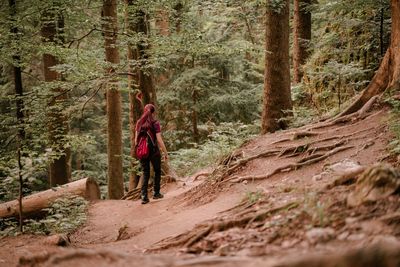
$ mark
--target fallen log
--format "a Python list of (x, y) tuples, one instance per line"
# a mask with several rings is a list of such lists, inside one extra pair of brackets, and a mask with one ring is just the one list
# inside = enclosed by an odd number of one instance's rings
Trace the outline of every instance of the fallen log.
[[(97, 183), (94, 179), (90, 178), (85, 178), (67, 184), (34, 194), (27, 196), (22, 199), (23, 213), (23, 217), (28, 217), (38, 213), (42, 210), (49, 207), (53, 201), (59, 198), (64, 197), (70, 195), (74, 195), (81, 196), (88, 200), (95, 200), (100, 199), (100, 192), (99, 187)], [(19, 206), (17, 200), (6, 202), (0, 204), (0, 218), (15, 217), (19, 217)]]

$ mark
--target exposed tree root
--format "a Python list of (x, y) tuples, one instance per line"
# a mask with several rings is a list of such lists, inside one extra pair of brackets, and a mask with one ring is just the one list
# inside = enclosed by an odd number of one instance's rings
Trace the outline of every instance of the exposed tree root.
[(141, 190), (140, 188), (136, 188), (134, 189), (129, 191), (120, 199), (123, 200), (136, 200), (140, 198), (140, 194)]
[[(137, 187), (139, 188), (136, 188), (127, 192), (121, 199), (122, 200), (139, 200), (141, 196), (141, 188)], [(148, 192), (150, 192), (153, 184), (151, 183), (149, 183), (148, 190)], [(165, 187), (166, 183), (163, 183), (161, 186), (161, 188)]]
[(269, 202), (261, 198), (260, 200), (252, 202), (247, 201), (249, 200), (244, 200), (242, 201), (237, 205), (229, 209), (228, 209), (218, 213), (220, 214), (224, 214), (231, 213), (237, 215), (235, 216), (240, 216), (240, 213), (245, 212), (247, 212), (249, 209), (250, 208), (256, 205), (259, 205), (264, 204)]
[[(306, 153), (313, 154), (319, 151), (324, 151), (332, 149), (340, 146), (351, 141), (362, 137), (355, 136), (361, 133), (374, 129), (374, 126), (369, 128), (354, 132), (344, 135), (337, 135), (319, 139), (298, 145), (294, 146), (277, 149), (268, 150), (256, 155), (245, 158), (238, 161), (225, 172), (225, 175), (228, 175), (232, 173), (237, 169), (242, 166), (255, 159), (268, 157), (276, 155), (279, 157), (290, 154), (290, 155), (286, 157), (294, 157)], [(312, 148), (311, 146), (317, 144), (337, 139), (341, 140), (334, 144), (330, 145), (316, 147)], [(291, 140), (290, 138), (286, 140)]]
[(363, 107), (357, 111), (353, 113), (347, 115), (343, 115), (341, 114), (337, 117), (330, 121), (330, 122), (334, 124), (341, 123), (358, 120), (362, 120), (368, 116), (368, 112), (370, 111), (372, 107), (380, 97), (379, 95), (374, 95), (376, 96), (371, 97)]
[(208, 176), (212, 174), (212, 172), (202, 172), (198, 174), (193, 178), (193, 181), (197, 181), (197, 179), (198, 179), (202, 176)]
[(292, 137), (291, 140), (296, 140), (301, 139), (306, 137), (310, 137), (319, 135), (321, 133), (316, 132), (306, 131), (298, 131), (300, 132), (295, 132)]
[(190, 239), (185, 243), (185, 247), (190, 247), (194, 244), (200, 240), (204, 237), (208, 235), (213, 229), (214, 225), (209, 225), (209, 226), (204, 229), (205, 230), (200, 231), (200, 232)]
[(122, 240), (129, 239), (129, 235), (127, 231), (128, 227), (125, 225), (121, 227), (120, 228), (118, 231), (118, 235), (116, 239), (116, 241), (118, 241)]
[(349, 141), (346, 140), (341, 140), (331, 145), (322, 146), (316, 147), (310, 147), (310, 143), (299, 145), (300, 146), (291, 147), (287, 148), (281, 152), (278, 156), (279, 157), (289, 154), (288, 158), (289, 157), (298, 156), (298, 155), (306, 153), (313, 154), (319, 151), (323, 151), (330, 150), (343, 145)]
[(342, 147), (338, 147), (324, 154), (318, 155), (317, 157), (314, 155), (309, 156), (294, 163), (289, 164), (278, 168), (269, 173), (270, 174), (265, 175), (253, 176), (255, 175), (234, 177), (228, 179), (224, 181), (229, 181), (233, 183), (236, 183), (241, 182), (247, 180), (261, 180), (266, 179), (276, 174), (281, 172), (294, 170), (304, 166), (312, 164), (318, 162), (327, 158), (337, 153), (348, 149), (353, 148), (353, 146), (346, 146)]
[(340, 114), (338, 116), (324, 122), (320, 124), (318, 124), (306, 129), (306, 131), (310, 131), (320, 129), (337, 125), (349, 122), (353, 122), (353, 123), (358, 120), (362, 120), (370, 116), (376, 115), (376, 114), (381, 112), (373, 113), (369, 113), (369, 112), (380, 96), (374, 96), (359, 110), (356, 112), (349, 114), (346, 115)]
[(256, 155), (248, 157), (249, 158), (244, 158), (235, 163), (235, 165), (234, 165), (227, 170), (228, 175), (229, 174), (236, 170), (238, 168), (248, 163), (248, 162), (258, 158), (260, 158), (272, 156), (277, 154), (281, 151), (279, 150), (270, 150), (266, 151)]
[(187, 249), (202, 239), (206, 237), (211, 233), (225, 231), (231, 228), (238, 227), (245, 227), (249, 224), (254, 222), (263, 221), (271, 215), (283, 210), (289, 210), (297, 207), (300, 204), (296, 202), (290, 202), (278, 207), (266, 210), (261, 210), (255, 214), (249, 215), (242, 217), (235, 216), (235, 218), (213, 223), (199, 225), (194, 229), (186, 233), (173, 238), (165, 239), (161, 241), (154, 247), (149, 250), (161, 250), (184, 245)]
[(289, 139), (289, 137), (278, 140), (269, 144), (270, 145), (274, 145), (285, 142), (290, 141), (298, 140), (307, 137), (311, 137), (320, 135), (322, 133), (316, 132), (314, 132), (307, 130), (303, 131), (298, 131), (293, 133), (289, 133), (292, 135)]

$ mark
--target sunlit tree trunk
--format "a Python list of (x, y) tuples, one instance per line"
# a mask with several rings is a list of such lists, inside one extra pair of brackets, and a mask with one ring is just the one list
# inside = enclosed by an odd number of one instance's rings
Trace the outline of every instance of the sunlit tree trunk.
[(357, 111), (365, 105), (370, 98), (383, 92), (388, 88), (397, 90), (398, 92), (400, 89), (400, 0), (391, 0), (392, 25), (391, 30), (391, 42), (380, 65), (380, 66), (370, 83), (358, 98), (346, 109), (338, 116), (343, 116)]
[[(63, 112), (63, 106), (68, 97), (66, 92), (62, 89), (57, 87), (52, 89), (52, 94), (49, 106), (50, 111), (48, 115), (49, 119), (49, 137), (51, 149), (62, 155), (50, 162), (49, 178), (50, 186), (62, 185), (68, 183), (70, 179), (70, 150), (65, 148), (64, 147), (64, 136), (69, 132), (69, 125), (67, 116)], [(41, 31), (43, 42), (48, 45), (61, 45), (63, 42), (62, 32), (64, 27), (64, 19), (55, 6), (42, 14), (42, 26)], [(61, 79), (61, 75), (51, 68), (60, 63), (54, 55), (48, 53), (44, 53), (43, 58), (44, 78), (46, 82), (53, 82)]]
[(292, 105), (290, 87), (289, 45), (289, 0), (283, 0), (283, 6), (275, 7), (272, 0), (267, 0), (267, 7), (266, 17), (265, 62), (264, 86), (263, 101), (262, 126), (262, 133), (272, 132), (286, 127), (286, 123), (282, 120), (285, 116), (285, 112), (292, 110)]
[[(120, 199), (124, 193), (124, 188), (122, 156), (122, 117), (121, 96), (118, 81), (114, 78), (108, 82), (106, 97), (107, 105), (107, 135), (108, 141), (107, 145), (108, 161), (108, 195), (109, 199)], [(102, 12), (103, 18), (103, 32), (105, 40), (105, 51), (106, 61), (112, 64), (119, 64), (119, 53), (117, 45), (118, 26), (117, 15), (117, 0), (103, 0), (103, 8)], [(116, 71), (112, 65), (106, 70), (108, 74), (112, 74)]]
[(300, 83), (303, 75), (302, 67), (308, 57), (308, 53), (309, 43), (311, 39), (311, 13), (308, 9), (311, 3), (311, 0), (294, 0), (294, 15), (293, 38), (293, 83)]

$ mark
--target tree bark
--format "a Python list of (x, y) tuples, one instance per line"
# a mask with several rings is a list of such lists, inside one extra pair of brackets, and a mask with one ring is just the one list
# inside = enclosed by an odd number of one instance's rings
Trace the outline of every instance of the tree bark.
[(156, 19), (156, 23), (155, 21), (156, 27), (157, 27), (160, 34), (160, 35), (165, 36), (169, 36), (169, 15), (167, 11), (165, 10), (161, 10), (158, 12), (158, 16)]
[[(17, 158), (18, 166), (19, 188), (18, 206), (19, 216), (19, 228), (20, 232), (23, 232), (23, 211), (22, 207), (23, 189), (22, 163), (21, 158), (22, 143), (25, 138), (24, 119), (23, 106), (24, 108), (23, 97), (22, 70), (20, 66), (21, 62), (21, 59), (19, 51), (17, 51), (12, 56), (13, 60), (14, 80), (15, 93), (16, 99), (16, 113), (18, 130), (17, 141)], [(18, 32), (18, 28), (16, 24), (16, 18), (15, 18), (17, 10), (16, 1), (14, 0), (9, 0), (10, 14), (12, 22), (11, 31), (13, 41), (14, 40), (19, 44)]]
[[(67, 98), (67, 94), (60, 88), (53, 88), (52, 91), (53, 95), (51, 98), (49, 105), (49, 120), (48, 124), (49, 130), (49, 139), (52, 150), (62, 154), (50, 163), (49, 172), (49, 178), (50, 186), (61, 185), (70, 182), (70, 150), (63, 147), (64, 137), (68, 132), (69, 130), (68, 118), (63, 113), (63, 105)], [(63, 41), (62, 35), (60, 33), (57, 29), (63, 30), (64, 22), (62, 15), (57, 13), (59, 11), (51, 10), (44, 13), (42, 17), (42, 26), (41, 31), (43, 42), (49, 45), (61, 45)], [(43, 56), (44, 78), (46, 82), (53, 82), (61, 79), (61, 75), (51, 68), (60, 63), (54, 55), (46, 53)]]
[[(131, 144), (130, 153), (131, 157), (135, 157), (135, 149), (134, 138), (136, 121), (140, 118), (142, 112), (143, 106), (149, 103), (156, 104), (156, 93), (153, 80), (153, 71), (148, 67), (150, 58), (148, 52), (150, 45), (147, 39), (150, 29), (150, 24), (148, 20), (148, 15), (142, 10), (135, 7), (133, 0), (125, 0), (126, 8), (125, 20), (126, 26), (129, 32), (139, 34), (143, 36), (136, 44), (128, 44), (128, 56), (130, 72), (134, 74), (128, 77), (128, 84), (130, 92), (130, 124)], [(129, 190), (134, 189), (138, 184), (139, 178), (135, 172), (131, 172), (129, 180)], [(140, 93), (143, 100), (139, 101), (137, 97)]]
[[(134, 75), (128, 75), (129, 101), (129, 114), (130, 136), (130, 156), (135, 159), (135, 131), (136, 121), (140, 118), (142, 111), (142, 104), (137, 97), (140, 92), (139, 84), (140, 82), (140, 78), (139, 69), (137, 68), (135, 63), (138, 61), (138, 51), (136, 44), (128, 43), (128, 56), (127, 54), (129, 65), (128, 63), (129, 72)], [(133, 4), (133, 0), (125, 0), (126, 9), (125, 16), (125, 26), (130, 34), (135, 33), (137, 28), (135, 21), (134, 12), (132, 12)], [(129, 191), (130, 191), (136, 188), (138, 179), (139, 179), (137, 173), (131, 170), (129, 180)], [(133, 170), (136, 166), (132, 160), (131, 167)]]
[(194, 89), (192, 93), (193, 106), (191, 110), (191, 116), (193, 131), (193, 136), (194, 142), (198, 143), (200, 138), (198, 127), (198, 115), (197, 110), (198, 94), (196, 89)]
[[(115, 78), (109, 81), (106, 95), (107, 107), (107, 133), (108, 141), (107, 145), (108, 163), (108, 199), (120, 199), (124, 194), (123, 164), (122, 161), (122, 111), (121, 94), (119, 90), (119, 85), (117, 80)], [(117, 0), (103, 0), (103, 11), (102, 13), (104, 22), (103, 25), (105, 42), (104, 44), (106, 61), (112, 64), (119, 64), (119, 52), (117, 46), (118, 25), (117, 18)], [(106, 71), (109, 75), (115, 72), (114, 66), (110, 66)]]
[(181, 31), (181, 27), (182, 23), (181, 24), (182, 18), (183, 8), (184, 8), (183, 4), (179, 1), (178, 1), (173, 8), (175, 13), (174, 15), (175, 23), (175, 30), (178, 35)]
[(307, 9), (311, 3), (311, 0), (294, 0), (294, 12), (293, 51), (293, 81), (295, 84), (301, 82), (303, 71), (302, 67), (307, 59), (309, 52), (308, 54), (309, 43), (311, 39), (311, 12)]
[(380, 66), (370, 83), (357, 99), (346, 109), (337, 116), (340, 117), (356, 112), (366, 104), (371, 97), (383, 93), (387, 88), (398, 90), (400, 90), (400, 0), (391, 0), (392, 25), (391, 30), (391, 42), (380, 65)]
[[(169, 13), (165, 10), (161, 10), (158, 12), (158, 16), (155, 23), (157, 28), (160, 35), (166, 37), (170, 35), (169, 26)], [(157, 74), (154, 78), (156, 85), (163, 86), (167, 84), (169, 79), (168, 77), (169, 77), (170, 72), (168, 71), (162, 71), (164, 72)]]
[[(64, 185), (60, 187), (57, 187), (28, 196), (23, 198), (24, 207), (23, 208), (24, 215), (29, 217), (38, 214), (42, 210), (49, 207), (53, 201), (59, 198), (68, 196), (73, 195), (81, 196), (88, 200), (96, 200), (100, 199), (100, 192), (99, 187), (97, 183), (94, 179), (90, 178), (85, 178)], [(18, 205), (18, 201), (16, 200), (6, 202), (0, 204), (0, 218), (13, 217), (19, 216)]]
[(148, 15), (142, 10), (137, 10), (135, 15), (137, 21), (136, 28), (136, 32), (142, 34), (144, 37), (137, 43), (137, 47), (136, 51), (137, 53), (136, 57), (139, 62), (139, 87), (141, 92), (143, 96), (144, 104), (152, 103), (152, 104), (156, 105), (156, 94), (154, 85), (153, 80), (153, 73), (149, 66), (149, 58), (150, 60), (149, 51), (150, 45), (148, 39), (147, 39), (150, 33), (150, 24), (148, 19)]
[(272, 6), (272, 0), (268, 0), (267, 5), (266, 19), (265, 62), (264, 87), (263, 102), (262, 125), (262, 133), (272, 132), (286, 127), (286, 123), (281, 120), (285, 117), (285, 112), (292, 109), (292, 105), (290, 87), (289, 45), (289, 0), (283, 0), (284, 6), (278, 10)]

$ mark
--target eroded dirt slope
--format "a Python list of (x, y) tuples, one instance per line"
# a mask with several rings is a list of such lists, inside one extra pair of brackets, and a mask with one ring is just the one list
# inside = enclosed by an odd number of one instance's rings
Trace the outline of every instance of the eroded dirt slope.
[[(262, 136), (251, 141), (220, 162), (218, 168), (194, 181), (192, 177), (164, 189), (166, 198), (142, 206), (138, 201), (101, 201), (90, 205), (88, 223), (71, 236), (71, 245), (67, 248), (59, 248), (45, 244), (45, 238), (31, 237), (6, 238), (0, 241), (0, 266), (16, 265), (21, 255), (28, 259), (25, 265), (38, 266), (46, 265), (117, 266), (131, 266), (133, 259), (142, 266), (278, 266), (280, 262), (312, 254), (329, 255), (333, 253), (345, 253), (381, 241), (395, 249), (387, 254), (396, 256), (400, 233), (399, 196), (386, 188), (394, 188), (398, 177), (396, 172), (383, 165), (372, 170), (367, 168), (377, 163), (392, 160), (388, 155), (387, 144), (392, 138), (387, 125), (388, 112), (383, 110), (371, 113), (365, 119), (342, 123), (330, 124), (325, 122)], [(324, 258), (306, 266), (329, 266)], [(356, 179), (367, 181), (367, 190), (363, 188)], [(380, 189), (374, 191), (372, 185), (378, 184)], [(348, 198), (353, 194), (353, 202), (350, 206)]]

